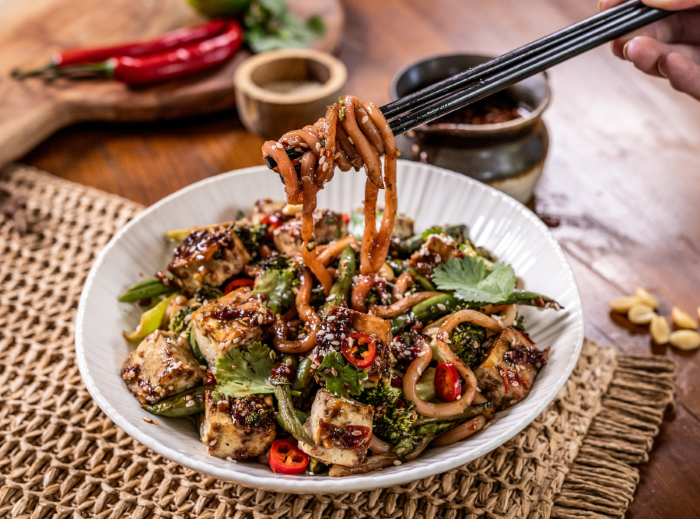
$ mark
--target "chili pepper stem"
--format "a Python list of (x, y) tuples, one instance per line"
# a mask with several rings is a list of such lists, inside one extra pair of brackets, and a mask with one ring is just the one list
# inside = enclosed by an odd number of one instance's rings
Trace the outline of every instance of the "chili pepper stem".
[(104, 76), (112, 79), (117, 62), (114, 58), (112, 58), (100, 63), (79, 65), (75, 65), (64, 67), (55, 67), (51, 70), (52, 74), (45, 77), (45, 82), (50, 82), (59, 77), (74, 76), (91, 76), (104, 75)]
[(52, 62), (42, 67), (24, 72), (18, 68), (12, 70), (11, 75), (12, 78), (20, 81), (30, 77), (42, 75), (50, 71), (57, 69), (56, 64)]

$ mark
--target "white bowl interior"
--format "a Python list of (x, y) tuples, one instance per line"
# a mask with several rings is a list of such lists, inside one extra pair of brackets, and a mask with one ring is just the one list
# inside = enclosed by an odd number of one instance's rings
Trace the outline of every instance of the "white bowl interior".
[[(209, 456), (189, 421), (157, 417), (158, 426), (142, 421), (150, 416), (128, 391), (119, 374), (122, 361), (132, 348), (122, 337), (122, 330), (135, 328), (140, 311), (132, 305), (117, 303), (117, 297), (136, 281), (150, 276), (167, 265), (174, 247), (163, 239), (164, 231), (234, 219), (239, 210), (250, 211), (255, 200), (267, 196), (281, 200), (284, 189), (278, 177), (262, 166), (235, 171), (194, 184), (164, 199), (137, 216), (114, 237), (98, 257), (90, 273), (81, 297), (76, 330), (76, 347), (80, 370), (89, 391), (103, 411), (120, 427), (149, 448), (185, 466), (214, 477), (262, 489), (298, 493), (322, 493), (360, 491), (405, 483), (455, 468), (495, 449), (529, 424), (557, 394), (576, 364), (583, 342), (583, 316), (579, 292), (571, 270), (559, 246), (537, 217), (514, 199), (469, 178), (428, 165), (398, 161), (399, 211), (415, 218), (417, 231), (438, 224), (467, 223), (476, 244), (485, 246), (514, 267), (528, 289), (553, 297), (566, 308), (559, 312), (520, 308), (529, 333), (540, 349), (550, 347), (549, 363), (541, 370), (527, 399), (497, 416), (485, 430), (466, 441), (449, 447), (429, 449), (413, 462), (364, 475), (341, 478), (322, 476), (276, 476), (265, 466), (252, 463), (231, 463)], [(364, 173), (339, 173), (319, 196), (319, 206), (346, 212), (359, 206), (364, 194)]]

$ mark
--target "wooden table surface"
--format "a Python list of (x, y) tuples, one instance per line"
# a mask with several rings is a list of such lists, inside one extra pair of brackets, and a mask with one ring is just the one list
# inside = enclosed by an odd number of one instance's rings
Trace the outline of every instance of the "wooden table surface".
[[(641, 468), (641, 483), (627, 516), (635, 518), (700, 517), (700, 375), (700, 353), (652, 347), (647, 334), (633, 334), (612, 322), (607, 303), (613, 297), (633, 292), (636, 286), (644, 286), (660, 298), (665, 315), (675, 304), (695, 314), (700, 298), (700, 103), (672, 90), (664, 81), (647, 77), (612, 56), (607, 48), (600, 48), (549, 71), (554, 99), (545, 116), (551, 136), (550, 154), (542, 180), (537, 189), (537, 210), (561, 218), (561, 226), (552, 230), (568, 255), (583, 295), (588, 336), (604, 344), (615, 344), (623, 353), (667, 355), (679, 360), (678, 408), (661, 429), (648, 464)], [(502, 53), (595, 13), (597, 0), (562, 1), (556, 0), (411, 0), (345, 0), (347, 23), (340, 56), (351, 73), (347, 91), (378, 103), (387, 102), (390, 77), (401, 66), (430, 55), (455, 52)], [(149, 204), (191, 183), (233, 169), (261, 164), (260, 139), (245, 132), (234, 112), (194, 119), (142, 125), (84, 125), (63, 130), (25, 157), (24, 162), (62, 177)]]

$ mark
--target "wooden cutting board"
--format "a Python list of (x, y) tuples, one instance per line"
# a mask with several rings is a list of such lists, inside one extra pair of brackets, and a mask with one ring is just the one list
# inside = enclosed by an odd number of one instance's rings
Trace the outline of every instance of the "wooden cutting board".
[[(150, 121), (212, 112), (234, 107), (233, 72), (239, 63), (249, 56), (248, 51), (240, 51), (230, 62), (219, 69), (175, 82), (144, 88), (131, 88), (119, 83), (103, 79), (76, 81), (61, 79), (49, 84), (35, 77), (19, 82), (10, 78), (10, 72), (17, 67), (24, 69), (38, 67), (48, 62), (53, 52), (68, 47), (105, 45), (137, 39), (151, 38), (170, 30), (203, 22), (204, 18), (182, 0), (0, 0), (0, 135), (0, 167), (19, 158), (57, 130), (74, 123), (92, 120), (119, 121)], [(323, 18), (326, 25), (325, 35), (310, 46), (331, 53), (339, 47), (344, 17), (339, 0), (289, 0), (290, 11), (304, 19), (315, 14)]]

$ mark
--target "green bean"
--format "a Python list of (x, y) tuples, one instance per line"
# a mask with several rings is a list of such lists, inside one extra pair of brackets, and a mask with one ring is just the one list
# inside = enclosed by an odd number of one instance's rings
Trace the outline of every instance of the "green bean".
[(412, 321), (418, 321), (425, 323), (432, 321), (446, 314), (451, 312), (463, 304), (452, 294), (445, 293), (435, 296), (420, 303), (413, 307), (410, 312), (398, 316), (393, 319), (391, 327), (394, 334), (398, 333), (405, 324)]
[(315, 382), (311, 368), (312, 364), (312, 361), (310, 357), (305, 357), (299, 361), (295, 376), (292, 385), (292, 390), (300, 394), (294, 398), (294, 402), (298, 405), (301, 405), (309, 396), (315, 386)]
[[(303, 424), (308, 418), (308, 414), (307, 414), (302, 411), (295, 408), (294, 410), (296, 415), (299, 422)], [(276, 416), (276, 421), (278, 425), (286, 430), (285, 423), (282, 418), (279, 412)], [(287, 431), (290, 432), (292, 431)]]
[[(205, 410), (204, 397), (205, 387), (201, 386), (196, 388), (180, 393), (154, 404), (149, 404), (143, 405), (144, 410), (156, 415), (170, 417), (183, 417), (195, 415)], [(188, 405), (191, 402), (195, 403)]]
[(173, 292), (177, 290), (177, 287), (169, 287), (163, 284), (160, 279), (154, 277), (138, 282), (126, 291), (119, 299), (120, 302), (130, 303), (153, 298), (160, 295)]
[(312, 457), (310, 457), (309, 467), (309, 471), (314, 474), (318, 474), (326, 472), (329, 470), (329, 467), (325, 464), (317, 459)]
[(197, 342), (192, 329), (191, 329), (189, 338), (191, 350), (193, 355), (199, 364), (203, 366), (209, 366), (206, 360), (203, 356)]
[(304, 429), (298, 416), (292, 404), (290, 389), (288, 384), (274, 386), (274, 392), (278, 402), (278, 413), (277, 418), (279, 425), (289, 432), (297, 440), (310, 445), (315, 444)]
[(349, 245), (342, 253), (339, 260), (338, 278), (331, 288), (330, 294), (328, 299), (321, 311), (321, 316), (325, 316), (331, 306), (341, 306), (347, 303), (348, 297), (352, 283), (352, 280), (356, 272), (356, 262), (355, 253)]
[(432, 281), (427, 278), (411, 267), (406, 271), (413, 275), (417, 284), (425, 291), (435, 291), (437, 290), (436, 286), (432, 282)]
[[(540, 308), (551, 308), (557, 310), (564, 308), (551, 298), (533, 292), (521, 291), (514, 291), (506, 300), (495, 304), (497, 305), (508, 304), (512, 304), (528, 306), (532, 306)], [(481, 307), (486, 305), (479, 303)]]

